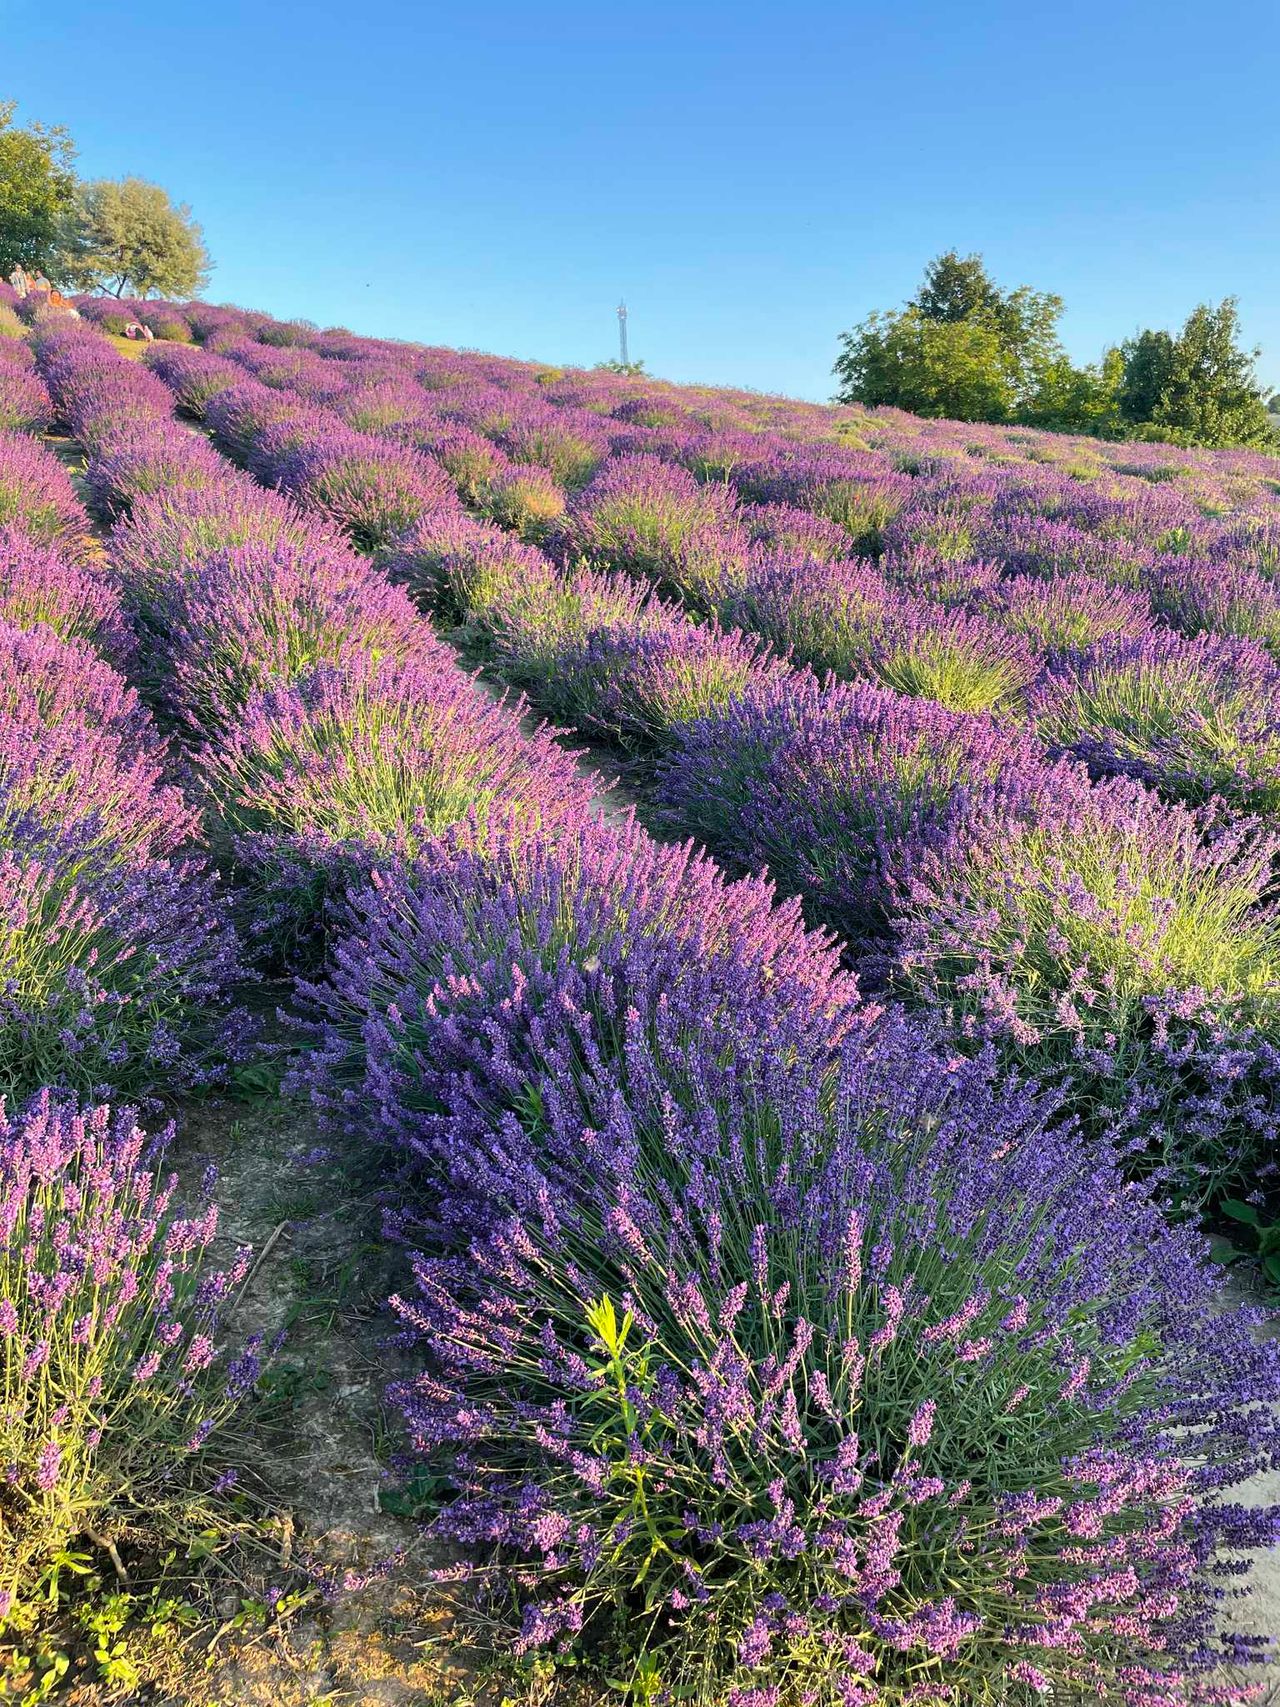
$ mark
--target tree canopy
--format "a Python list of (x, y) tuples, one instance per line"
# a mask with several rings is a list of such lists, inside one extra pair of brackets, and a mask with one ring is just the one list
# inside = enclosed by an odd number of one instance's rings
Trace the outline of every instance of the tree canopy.
[(1121, 394), (1124, 415), (1147, 436), (1202, 446), (1265, 445), (1274, 441), (1262, 388), (1254, 374), (1258, 351), (1241, 347), (1237, 300), (1228, 296), (1215, 307), (1202, 303), (1191, 312), (1177, 338), (1164, 331), (1146, 330), (1123, 346), (1125, 370)]
[(842, 335), (835, 371), (841, 383), (838, 401), (891, 404), (923, 414), (971, 420), (1002, 421), (1028, 418), (1050, 379), (1060, 397), (1075, 396), (1082, 376), (1073, 369), (1074, 384), (1063, 387), (1063, 368), (1067, 361), (1056, 332), (1064, 304), (1059, 296), (1024, 286), (1005, 291), (989, 277), (981, 256), (949, 251), (928, 264), (918, 295), (900, 310), (872, 313), (855, 329)]
[(164, 189), (134, 176), (119, 181), (101, 180), (80, 185), (66, 227), (65, 246), (60, 265), (63, 276), (80, 289), (101, 290), (119, 296), (191, 296), (206, 282), (211, 265), (201, 230), (187, 206), (174, 204)]
[(64, 219), (74, 197), (76, 181), (72, 167), (76, 152), (65, 129), (35, 123), (24, 129), (15, 124), (16, 102), (0, 102), (0, 276), (6, 276), (19, 264), (28, 270), (56, 274)]

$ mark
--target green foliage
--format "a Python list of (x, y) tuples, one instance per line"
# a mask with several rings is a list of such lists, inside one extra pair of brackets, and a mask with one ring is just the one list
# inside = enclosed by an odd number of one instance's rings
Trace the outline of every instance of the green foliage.
[(920, 294), (912, 305), (931, 321), (958, 322), (982, 316), (994, 319), (1002, 308), (1002, 294), (987, 275), (980, 255), (975, 254), (962, 258), (953, 250), (938, 257), (927, 266)]
[(16, 265), (60, 276), (57, 260), (62, 221), (73, 200), (76, 180), (71, 169), (75, 150), (65, 129), (34, 124), (24, 130), (13, 123), (16, 102), (0, 102), (0, 275), (6, 276)]
[(1005, 292), (987, 274), (980, 255), (961, 256), (951, 250), (929, 263), (918, 295), (899, 310), (875, 312), (840, 337), (841, 350), (834, 365), (840, 403), (899, 407), (924, 416), (991, 422), (1014, 421), (1036, 427), (1108, 438), (1128, 436), (1210, 447), (1275, 445), (1276, 437), (1254, 369), (1257, 352), (1241, 348), (1236, 299), (1196, 307), (1178, 335), (1150, 329), (1106, 352), (1099, 363), (1077, 367), (1069, 359), (1056, 336), (1062, 298), (1024, 286)]
[(1124, 418), (1131, 423), (1147, 422), (1154, 418), (1164, 389), (1171, 376), (1174, 352), (1174, 338), (1163, 330), (1145, 330), (1135, 339), (1128, 340), (1122, 347), (1124, 367), (1119, 402)]
[(175, 205), (161, 187), (132, 176), (119, 181), (101, 180), (81, 185), (66, 221), (64, 248), (59, 265), (60, 275), (80, 289), (108, 291), (116, 296), (192, 296), (206, 283), (211, 265), (200, 227), (186, 205)]
[(930, 262), (918, 297), (897, 311), (873, 313), (854, 330), (841, 335), (842, 350), (833, 368), (840, 381), (839, 402), (897, 406), (924, 415), (987, 421), (1021, 420), (1051, 364), (1065, 362), (1055, 330), (1064, 305), (1059, 297), (1023, 286), (1006, 293), (992, 282), (978, 255), (961, 258), (953, 250)]
[(1107, 350), (1100, 364), (1075, 367), (1062, 352), (1045, 363), (1040, 373), (1037, 388), (1021, 417), (1027, 424), (1046, 429), (1111, 438), (1124, 434), (1120, 395), (1125, 369), (1124, 355), (1117, 346)]
[(1273, 444), (1274, 436), (1254, 367), (1258, 351), (1241, 348), (1237, 300), (1229, 296), (1215, 307), (1202, 303), (1193, 310), (1176, 339), (1164, 331), (1145, 331), (1124, 346), (1125, 372), (1120, 401), (1125, 417), (1137, 427), (1152, 429), (1142, 435), (1184, 444), (1217, 447)]
[(837, 401), (899, 407), (921, 415), (967, 420), (1002, 421), (1011, 417), (1016, 399), (998, 335), (991, 326), (979, 321), (934, 321), (915, 308), (909, 307), (899, 312), (873, 313), (853, 331), (841, 335), (842, 350), (834, 369), (841, 382)]

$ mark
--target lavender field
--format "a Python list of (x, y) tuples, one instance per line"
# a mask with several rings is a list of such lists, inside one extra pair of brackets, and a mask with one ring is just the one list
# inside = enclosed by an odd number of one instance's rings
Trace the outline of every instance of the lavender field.
[[(0, 286), (0, 925), (5, 963), (0, 1041), (0, 1699), (694, 1704), (699, 1707), (1032, 1707), (1032, 1703), (1223, 1704), (1266, 1696), (1278, 1602), (1265, 1555), (1279, 1540), (1280, 1352), (1266, 1322), (1280, 1278), (1280, 458), (921, 419), (323, 332), (239, 309), (81, 298), (76, 315)], [(331, 1444), (368, 1462), (338, 1520), (311, 1469)], [(346, 1290), (289, 1297), (323, 1224)], [(136, 316), (155, 334), (141, 361), (115, 335)]]

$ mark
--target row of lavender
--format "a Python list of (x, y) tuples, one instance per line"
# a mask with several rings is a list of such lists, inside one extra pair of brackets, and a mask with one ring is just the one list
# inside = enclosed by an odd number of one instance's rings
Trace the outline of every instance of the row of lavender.
[[(237, 970), (235, 940), (217, 884), (194, 849), (199, 820), (172, 779), (171, 753), (123, 674), (135, 660), (132, 636), (73, 487), (59, 462), (32, 438), (0, 431), (0, 1039), (0, 1437), (0, 1635), (24, 1630), (77, 1537), (100, 1528), (122, 1536), (139, 1520), (157, 1521), (258, 1373), (257, 1347), (216, 1368), (213, 1347), (220, 1307), (244, 1275), (248, 1252), (222, 1272), (204, 1262), (217, 1229), (212, 1177), (195, 1212), (184, 1216), (160, 1167), (168, 1137), (149, 1139), (126, 1108), (115, 1114), (97, 1099), (193, 1089), (215, 1076), (240, 1038), (228, 997)], [(54, 413), (26, 344), (0, 337), (0, 390), (5, 426), (38, 432)]]
[[(842, 536), (832, 521), (772, 503), (744, 509), (727, 489), (647, 457), (615, 454), (563, 512), (529, 521), (554, 481), (517, 463), (469, 428), (431, 439), (438, 461), (344, 425), (332, 409), (298, 399), (318, 389), (369, 425), (388, 404), (383, 355), (345, 361), (228, 340), (235, 362), (181, 349), (154, 361), (186, 407), (205, 414), (225, 449), (368, 544), (447, 623), (462, 623), (500, 669), (559, 719), (657, 758), (657, 792), (673, 822), (743, 867), (766, 866), (855, 945), (864, 969), (942, 1017), (960, 1040), (993, 1041), (1020, 1068), (1065, 1083), (1080, 1114), (1174, 1171), (1184, 1199), (1229, 1198), (1250, 1218), (1275, 1177), (1278, 936), (1270, 898), (1274, 837), (1243, 813), (1274, 796), (1279, 670), (1256, 641), (1154, 628), (1147, 596), (1082, 576), (1013, 575), (999, 582), (1003, 620), (1037, 631), (1051, 660), (1031, 692), (1032, 650), (1012, 629), (892, 590), (885, 568), (833, 556)], [(506, 446), (567, 466), (566, 428), (562, 416), (500, 429)], [(551, 537), (553, 557), (463, 513), (441, 467), (475, 508)], [(975, 683), (1024, 693), (1032, 720), (973, 711)], [(798, 662), (871, 677), (867, 686), (822, 684)], [(682, 610), (656, 599), (653, 584), (678, 591)], [(275, 385), (239, 380), (237, 365), (265, 373)], [(1160, 782), (1163, 802), (1136, 781)]]
[[(457, 1489), (441, 1527), (462, 1540), (523, 1558), (524, 1644), (614, 1640), (650, 1684), (706, 1701), (775, 1702), (787, 1688), (836, 1703), (1032, 1698), (1047, 1686), (1145, 1703), (1220, 1697), (1205, 1675), (1220, 1653), (1212, 1558), (1219, 1545), (1260, 1540), (1275, 1522), (1222, 1502), (1221, 1491), (1273, 1458), (1275, 1358), (1228, 1312), (1192, 1235), (1168, 1230), (1144, 1193), (1120, 1188), (1116, 1153), (1059, 1121), (1053, 1103), (939, 1047), (900, 1018), (861, 1003), (834, 950), (756, 880), (728, 883), (708, 860), (593, 821), (572, 799), (529, 801), (504, 777), (500, 812), (487, 795), (403, 793), (436, 773), (455, 727), (400, 690), (406, 662), (436, 645), (408, 612), (369, 638), (349, 626), (357, 574), (385, 613), (396, 594), (313, 519), (320, 510), (366, 541), (447, 507), (460, 534), (467, 524), (434, 463), (360, 437), (332, 443), (328, 422), (258, 387), (222, 399), (218, 432), (264, 475), (299, 492), (312, 520), (218, 469), (134, 378), (144, 428), (94, 449), (88, 474), (104, 510), (120, 514), (112, 554), (150, 647), (156, 700), (193, 734), (215, 824), (260, 892), (260, 919), (277, 943), (328, 926), (334, 969), (299, 992), (320, 1015), (318, 1046), (299, 1073), (328, 1119), (380, 1140), (408, 1166), (393, 1232), (420, 1247), (417, 1293), (397, 1306), (422, 1337), (424, 1376), (400, 1395), (419, 1447), (450, 1462)], [(532, 577), (550, 613), (581, 589)], [(676, 651), (707, 633), (666, 614)], [(533, 779), (550, 788), (559, 755), (545, 744)], [(338, 559), (349, 573), (334, 605), (327, 592)]]

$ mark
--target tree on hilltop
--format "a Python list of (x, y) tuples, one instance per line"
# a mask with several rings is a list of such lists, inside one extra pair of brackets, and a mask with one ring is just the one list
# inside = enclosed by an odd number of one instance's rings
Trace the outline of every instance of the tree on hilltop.
[(980, 255), (961, 256), (952, 249), (928, 264), (919, 293), (899, 310), (876, 312), (840, 338), (842, 349), (833, 369), (840, 381), (837, 402), (892, 405), (921, 414), (971, 420), (998, 421), (1018, 419), (1039, 391), (1048, 365), (1065, 360), (1055, 329), (1064, 307), (1061, 297), (1024, 286), (1005, 292), (990, 278)]
[(134, 176), (117, 181), (101, 180), (80, 184), (66, 226), (60, 268), (62, 277), (79, 289), (104, 291), (114, 295), (190, 297), (206, 284), (211, 265), (201, 230), (185, 204), (175, 205), (164, 189)]
[(1208, 447), (1267, 446), (1275, 443), (1262, 388), (1253, 371), (1259, 352), (1241, 347), (1238, 301), (1229, 296), (1216, 306), (1201, 303), (1191, 312), (1177, 338), (1164, 331), (1147, 330), (1124, 345), (1125, 375), (1121, 390), (1122, 411), (1143, 436)]

